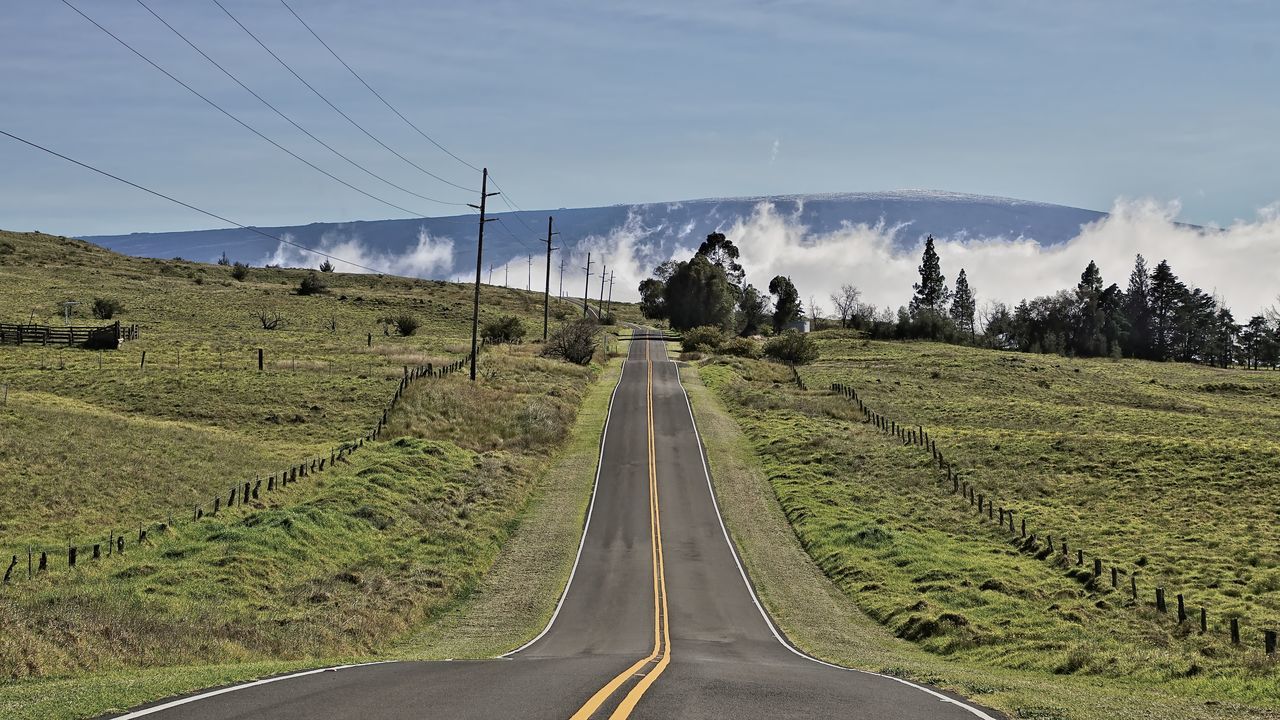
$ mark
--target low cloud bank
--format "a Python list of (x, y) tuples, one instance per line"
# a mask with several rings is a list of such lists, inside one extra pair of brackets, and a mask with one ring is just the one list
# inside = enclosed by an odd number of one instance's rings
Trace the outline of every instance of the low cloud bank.
[[(424, 229), (420, 229), (414, 245), (400, 253), (372, 251), (358, 236), (332, 232), (323, 234), (320, 241), (313, 249), (339, 259), (330, 260), (337, 272), (360, 273), (372, 272), (369, 268), (392, 274), (416, 277), (436, 277), (452, 268), (453, 240), (447, 237), (433, 237)], [(313, 252), (280, 242), (274, 252), (260, 262), (264, 265), (279, 265), (285, 267), (318, 267), (325, 259)], [(286, 234), (284, 238), (293, 242), (293, 236)]]
[[(993, 300), (1009, 303), (1073, 287), (1091, 259), (1101, 268), (1105, 282), (1126, 286), (1136, 253), (1144, 254), (1150, 268), (1165, 258), (1184, 282), (1218, 296), (1242, 318), (1274, 305), (1280, 290), (1280, 205), (1261, 209), (1254, 220), (1239, 220), (1224, 229), (1201, 229), (1177, 223), (1179, 203), (1118, 199), (1107, 217), (1085, 226), (1070, 242), (1044, 247), (1031, 237), (938, 238), (936, 245), (949, 286), (964, 267), (980, 303)], [(749, 282), (763, 289), (774, 275), (791, 275), (806, 302), (812, 295), (823, 308), (830, 309), (828, 294), (848, 282), (862, 289), (864, 302), (895, 309), (909, 301), (918, 273), (921, 245), (903, 249), (894, 242), (903, 226), (855, 224), (830, 233), (813, 233), (799, 221), (799, 213), (781, 214), (768, 202), (759, 204), (751, 216), (720, 228), (740, 249)], [(633, 218), (608, 236), (588, 238), (581, 246), (619, 268), (619, 285), (615, 286), (614, 299), (636, 300), (638, 284), (659, 261), (690, 256), (702, 238), (689, 238), (687, 247), (646, 247), (646, 239), (662, 228), (646, 228)]]

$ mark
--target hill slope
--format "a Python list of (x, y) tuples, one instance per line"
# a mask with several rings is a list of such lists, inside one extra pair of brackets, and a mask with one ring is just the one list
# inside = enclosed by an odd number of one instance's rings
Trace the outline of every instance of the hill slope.
[[(496, 214), (504, 221), (486, 232), (486, 260), (500, 267), (514, 258), (522, 269), (526, 255), (533, 254), (536, 268), (548, 213), (556, 217), (557, 244), (566, 248), (571, 259), (586, 253), (577, 248), (590, 238), (606, 239), (622, 233), (635, 238), (641, 256), (647, 260), (668, 255), (674, 247), (695, 246), (705, 235), (750, 217), (760, 202), (771, 202), (780, 215), (795, 217), (814, 232), (830, 232), (846, 224), (902, 226), (896, 240), (907, 247), (926, 234), (960, 238), (997, 237), (1030, 237), (1047, 246), (1064, 242), (1077, 234), (1081, 225), (1103, 218), (1105, 213), (1057, 205), (995, 197), (920, 190), (881, 192), (710, 199)], [(423, 277), (448, 278), (474, 267), (475, 225), (474, 215), (435, 218), (361, 221), (262, 228), (277, 237), (285, 234), (306, 246), (342, 249), (349, 256), (357, 251), (376, 266)], [(178, 256), (211, 262), (223, 254), (259, 265), (270, 260), (292, 264), (315, 264), (313, 259), (288, 250), (278, 256), (276, 242), (244, 229), (219, 229), (85, 238), (126, 254), (167, 258)], [(517, 287), (527, 280), (524, 273), (515, 273)]]

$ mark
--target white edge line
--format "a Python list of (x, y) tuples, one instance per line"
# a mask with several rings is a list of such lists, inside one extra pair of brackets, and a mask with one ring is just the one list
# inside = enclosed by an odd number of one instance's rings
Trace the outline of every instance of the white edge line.
[(979, 709), (939, 692), (901, 678), (856, 668), (847, 667), (821, 660), (800, 650), (793, 645), (781, 634), (760, 602), (743, 566), (725, 525), (713, 487), (700, 435), (687, 390), (684, 388), (679, 366), (671, 359), (676, 372), (677, 379), (685, 398), (691, 422), (693, 426), (708, 490), (724, 537), (743, 581), (755, 605), (775, 639), (788, 650), (800, 657), (831, 668), (871, 675), (895, 681), (914, 688), (933, 696), (945, 703), (954, 704), (983, 720), (995, 720), (997, 719)]
[(130, 720), (209, 698), (253, 687), (320, 673), (390, 663), (396, 661), (376, 661), (372, 662), (341, 665), (315, 669), (279, 676), (272, 677), (246, 683), (234, 685), (130, 712), (123, 715), (116, 716), (111, 720)]
[(570, 591), (580, 560), (590, 526), (602, 469), (604, 451), (614, 400), (622, 382), (630, 352), (629, 348), (628, 357), (623, 360), (620, 375), (611, 394), (601, 438), (597, 467), (589, 504), (575, 560), (565, 587), (547, 624), (537, 636), (515, 649), (498, 656), (498, 658), (508, 658), (528, 648), (538, 641), (550, 631), (556, 620)]

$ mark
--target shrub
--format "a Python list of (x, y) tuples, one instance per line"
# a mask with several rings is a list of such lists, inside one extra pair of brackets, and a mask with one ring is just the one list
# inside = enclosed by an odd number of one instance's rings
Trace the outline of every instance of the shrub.
[(763, 351), (766, 356), (794, 365), (801, 365), (810, 363), (818, 359), (819, 353), (816, 342), (806, 334), (793, 330), (788, 330), (766, 342)]
[(508, 315), (486, 322), (481, 331), (481, 335), (486, 342), (491, 344), (518, 343), (522, 341), (526, 334), (526, 329), (520, 318)]
[(686, 352), (716, 350), (724, 341), (723, 331), (717, 327), (708, 325), (698, 327), (688, 330), (683, 333), (681, 342), (682, 350)]
[(315, 271), (309, 273), (300, 283), (297, 291), (299, 295), (307, 296), (326, 292), (328, 288), (326, 283)]
[(399, 334), (406, 337), (413, 335), (421, 324), (418, 319), (405, 313), (394, 318), (392, 324), (394, 324)]
[(598, 336), (600, 331), (597, 323), (590, 319), (581, 319), (574, 322), (562, 325), (552, 332), (541, 352), (543, 356), (559, 359), (582, 365), (589, 364), (596, 350)]
[(118, 299), (110, 298), (95, 298), (92, 305), (92, 313), (95, 318), (105, 320), (112, 319), (115, 314), (123, 312), (124, 309), (122, 303)]
[(277, 313), (270, 313), (264, 310), (260, 310), (255, 315), (259, 321), (264, 330), (275, 330), (284, 323), (284, 319)]
[(717, 350), (719, 354), (757, 359), (761, 357), (761, 349), (759, 344), (751, 339), (738, 337), (730, 339), (721, 344)]
[(325, 273), (329, 273), (334, 272), (334, 267), (332, 263), (326, 258), (319, 266), (319, 271)]
[(233, 265), (230, 274), (232, 278), (238, 281), (244, 281), (248, 275), (249, 265), (236, 261)]
[(617, 324), (616, 316), (612, 313), (608, 313), (601, 317), (600, 322), (601, 325), (609, 326), (613, 326)]
[(231, 262), (224, 251), (219, 259), (218, 258), (217, 264), (220, 266), (230, 266)]

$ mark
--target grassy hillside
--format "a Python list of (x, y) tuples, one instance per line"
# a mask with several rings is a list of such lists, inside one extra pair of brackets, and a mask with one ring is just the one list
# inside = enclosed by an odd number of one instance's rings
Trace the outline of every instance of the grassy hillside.
[[(113, 352), (0, 345), (0, 383), (10, 384), (8, 402), (0, 410), (0, 549), (15, 554), (29, 545), (51, 549), (52, 570), (27, 580), (25, 553), (15, 581), (0, 592), (0, 685), (0, 714), (71, 717), (235, 677), (384, 652), (467, 601), (542, 488), (566, 443), (593, 445), (575, 418), (602, 365), (583, 367), (540, 358), (537, 343), (485, 349), (478, 383), (462, 374), (414, 383), (391, 417), (387, 433), (334, 468), (197, 523), (188, 509), (246, 478), (271, 473), (368, 432), (395, 391), (405, 365), (454, 361), (469, 349), (471, 287), (370, 276), (324, 274), (331, 291), (320, 295), (296, 295), (303, 271), (253, 269), (242, 283), (225, 267), (125, 258), (84, 243), (41, 235), (0, 234), (0, 305), (6, 321), (61, 323), (60, 300), (114, 297), (123, 303), (122, 323), (141, 325), (141, 338)], [(177, 524), (137, 545), (134, 531), (124, 554), (65, 569), (65, 542), (103, 541), (145, 521), (166, 520), (171, 511)], [(540, 340), (541, 296), (485, 287), (483, 318), (515, 313)], [(423, 323), (415, 335), (399, 337), (381, 319), (408, 313)], [(263, 307), (286, 318), (283, 328), (265, 331), (255, 316)], [(555, 595), (528, 603), (534, 621)], [(563, 514), (580, 504), (575, 494), (565, 493)], [(257, 348), (264, 348), (268, 368), (257, 371)], [(565, 305), (556, 314), (572, 320), (581, 312)], [(115, 679), (78, 685), (86, 677)]]
[[(811, 390), (800, 391), (782, 366), (736, 359), (711, 361), (700, 372), (746, 433), (797, 536), (815, 561), (867, 615), (928, 651), (966, 664), (1145, 685), (1186, 696), (1276, 707), (1275, 661), (1262, 656), (1261, 629), (1280, 627), (1274, 511), (1280, 455), (1280, 375), (1137, 362), (1085, 361), (997, 353), (942, 345), (879, 343), (819, 334), (823, 359), (800, 372)], [(1092, 582), (1074, 566), (1021, 551), (1006, 532), (975, 516), (968, 503), (940, 488), (928, 452), (900, 445), (862, 422), (856, 406), (825, 391), (832, 381), (853, 385), (872, 408), (907, 425), (924, 425), (968, 481), (1028, 519), (1029, 528), (1086, 549), (1088, 553), (1125, 569), (1120, 592)], [(1150, 608), (1155, 585), (1168, 587), (1171, 613), (1174, 593), (1185, 592), (1191, 612), (1208, 607), (1210, 630), (1201, 636), (1194, 620), (1181, 626)], [(1233, 613), (1243, 618), (1243, 646), (1232, 647), (1225, 629)], [(1141, 600), (1135, 608), (1126, 591), (1130, 572), (1138, 572)]]
[[(369, 431), (407, 366), (456, 360), (469, 350), (472, 288), (455, 284), (364, 275), (323, 274), (331, 291), (308, 297), (295, 293), (305, 271), (252, 268), (243, 282), (233, 279), (229, 267), (123, 257), (83, 242), (43, 235), (0, 233), (0, 321), (62, 325), (62, 300), (79, 300), (73, 324), (104, 324), (88, 315), (94, 297), (118, 298), (125, 308), (115, 319), (140, 326), (140, 338), (117, 351), (95, 352), (28, 345), (0, 347), (0, 383), (9, 384), (9, 401), (0, 411), (0, 473), (11, 490), (0, 495), (0, 550), (59, 545), (87, 533), (99, 535), (187, 509), (238, 481), (294, 462)], [(521, 291), (485, 287), (481, 320), (509, 313), (523, 317), (531, 339), (541, 336), (542, 297)], [(406, 314), (422, 323), (414, 336), (402, 337), (383, 320)], [(284, 320), (277, 330), (264, 330), (257, 313), (279, 314)], [(257, 372), (257, 349), (264, 349), (266, 372)], [(577, 317), (571, 306), (553, 308), (560, 317)]]

